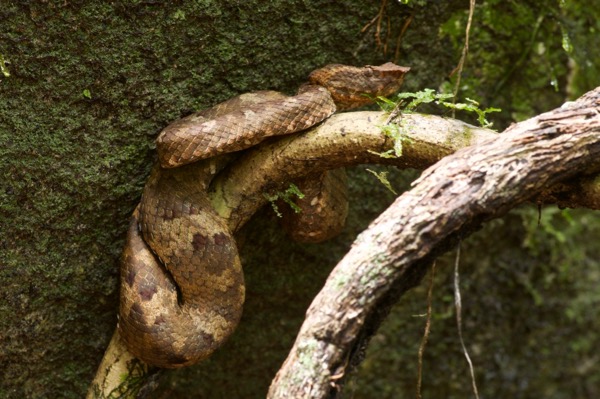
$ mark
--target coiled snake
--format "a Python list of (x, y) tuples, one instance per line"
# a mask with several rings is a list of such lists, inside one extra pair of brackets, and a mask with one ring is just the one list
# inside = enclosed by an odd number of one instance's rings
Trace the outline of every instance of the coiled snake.
[[(207, 193), (212, 179), (230, 160), (226, 154), (246, 149), (269, 137), (302, 131), (324, 120), (336, 111), (354, 108), (370, 102), (369, 96), (389, 96), (398, 90), (409, 69), (388, 63), (380, 66), (359, 68), (340, 65), (330, 65), (310, 73), (309, 81), (295, 96), (287, 97), (277, 92), (267, 91), (245, 94), (172, 123), (161, 132), (157, 140), (159, 164), (155, 165), (143, 192), (141, 201), (132, 217), (122, 258), (121, 277), (121, 297), (118, 330), (129, 351), (148, 364), (160, 367), (175, 368), (193, 364), (207, 357), (224, 342), (236, 327), (241, 316), (244, 299), (244, 278), (235, 242), (225, 220), (218, 215), (209, 202)], [(341, 227), (347, 210), (343, 185), (343, 172), (331, 171), (303, 182), (301, 190), (310, 194), (301, 206), (304, 210), (287, 223), (287, 228), (295, 238), (306, 241), (319, 241), (335, 235)]]

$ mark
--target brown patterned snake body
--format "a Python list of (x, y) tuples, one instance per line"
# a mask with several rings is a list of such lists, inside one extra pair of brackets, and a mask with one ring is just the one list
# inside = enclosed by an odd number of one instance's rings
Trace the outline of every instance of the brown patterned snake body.
[[(314, 71), (309, 77), (309, 84), (302, 87), (296, 96), (288, 97), (272, 91), (245, 94), (214, 107), (174, 122), (162, 131), (157, 140), (159, 163), (154, 168), (143, 192), (142, 199), (132, 218), (122, 259), (121, 278), (121, 299), (118, 330), (130, 352), (147, 363), (158, 367), (175, 368), (193, 364), (207, 357), (224, 342), (236, 327), (241, 316), (244, 298), (244, 278), (235, 242), (225, 220), (214, 211), (207, 196), (211, 180), (230, 160), (226, 154), (253, 146), (268, 137), (298, 132), (321, 122), (337, 110), (350, 109), (371, 102), (364, 94), (386, 96), (397, 92), (408, 69), (389, 63), (378, 67), (359, 68), (340, 65), (331, 65)], [(339, 193), (343, 175), (336, 171), (331, 171), (304, 181), (301, 189), (311, 193), (301, 214), (287, 226), (294, 237), (306, 241), (318, 241), (334, 235), (339, 229), (339, 222), (331, 224), (318, 214), (319, 210), (339, 219), (345, 208), (339, 205), (338, 211), (330, 210), (346, 197)], [(307, 210), (317, 202), (316, 212)]]

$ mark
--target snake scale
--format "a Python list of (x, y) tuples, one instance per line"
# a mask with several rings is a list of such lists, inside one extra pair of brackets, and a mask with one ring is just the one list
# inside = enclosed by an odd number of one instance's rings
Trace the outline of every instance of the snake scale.
[[(143, 191), (142, 198), (131, 219), (121, 263), (121, 295), (118, 330), (129, 351), (150, 365), (166, 368), (176, 368), (194, 364), (211, 355), (234, 331), (242, 314), (245, 290), (243, 273), (233, 235), (224, 219), (218, 215), (211, 205), (207, 194), (211, 181), (231, 160), (231, 154), (255, 145), (269, 137), (299, 132), (317, 124), (338, 110), (347, 110), (369, 103), (374, 96), (389, 96), (398, 90), (409, 68), (387, 63), (380, 66), (355, 67), (333, 64), (310, 73), (308, 84), (301, 87), (297, 95), (289, 97), (277, 92), (266, 91), (243, 94), (207, 110), (198, 112), (168, 125), (157, 137), (158, 162), (154, 167)], [(308, 194), (300, 205), (303, 210), (298, 216), (289, 215), (284, 225), (293, 238), (314, 243), (339, 233), (347, 211), (343, 171), (329, 171), (299, 183), (301, 190)]]

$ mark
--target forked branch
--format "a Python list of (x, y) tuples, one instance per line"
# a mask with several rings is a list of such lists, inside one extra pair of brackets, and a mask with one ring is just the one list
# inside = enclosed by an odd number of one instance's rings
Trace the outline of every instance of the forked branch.
[[(600, 122), (598, 116), (598, 90), (579, 100), (573, 107), (557, 110), (516, 126), (500, 136), (487, 129), (477, 128), (456, 120), (417, 114), (402, 115), (402, 128), (407, 138), (400, 158), (383, 158), (377, 155), (393, 148), (394, 142), (382, 134), (378, 126), (386, 120), (382, 112), (351, 112), (334, 116), (306, 133), (262, 144), (248, 151), (215, 179), (210, 190), (211, 201), (221, 216), (227, 219), (232, 232), (237, 230), (267, 201), (262, 193), (283, 188), (295, 179), (320, 171), (363, 163), (384, 163), (406, 168), (424, 168), (438, 162), (435, 167), (425, 172), (414, 189), (404, 195), (365, 232), (359, 236), (353, 248), (334, 270), (325, 287), (313, 303), (294, 347), (271, 387), (270, 397), (325, 397), (335, 382), (331, 376), (344, 375), (344, 362), (369, 314), (394, 287), (401, 292), (418, 283), (429, 262), (453, 238), (467, 234), (469, 228), (485, 219), (501, 215), (519, 203), (545, 193), (544, 201), (562, 201), (563, 205), (600, 207), (600, 183), (591, 176), (600, 168)], [(131, 378), (140, 385), (140, 376), (112, 375), (129, 369), (127, 365), (135, 361), (115, 335), (87, 397), (107, 397), (110, 392), (121, 391)], [(121, 397), (134, 397), (133, 389)]]

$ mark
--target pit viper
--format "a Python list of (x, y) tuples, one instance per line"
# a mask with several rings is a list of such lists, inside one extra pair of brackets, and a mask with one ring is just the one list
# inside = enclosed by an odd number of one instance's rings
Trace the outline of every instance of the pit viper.
[[(334, 64), (313, 71), (295, 96), (287, 96), (270, 90), (243, 94), (207, 110), (198, 112), (172, 123), (163, 129), (156, 140), (158, 159), (143, 190), (141, 201), (131, 218), (121, 262), (121, 283), (118, 331), (129, 351), (138, 358), (151, 365), (166, 368), (176, 368), (194, 364), (210, 356), (234, 331), (241, 317), (245, 292), (244, 277), (235, 241), (226, 221), (214, 210), (207, 195), (212, 180), (238, 153), (270, 137), (301, 132), (321, 122), (338, 110), (347, 110), (370, 103), (374, 97), (391, 95), (399, 89), (409, 68), (387, 63), (380, 66), (356, 67)], [(343, 171), (335, 170), (308, 177), (298, 185), (307, 195), (300, 204), (303, 212), (289, 216), (284, 224), (293, 238), (314, 243), (328, 238), (339, 232), (347, 211)]]

